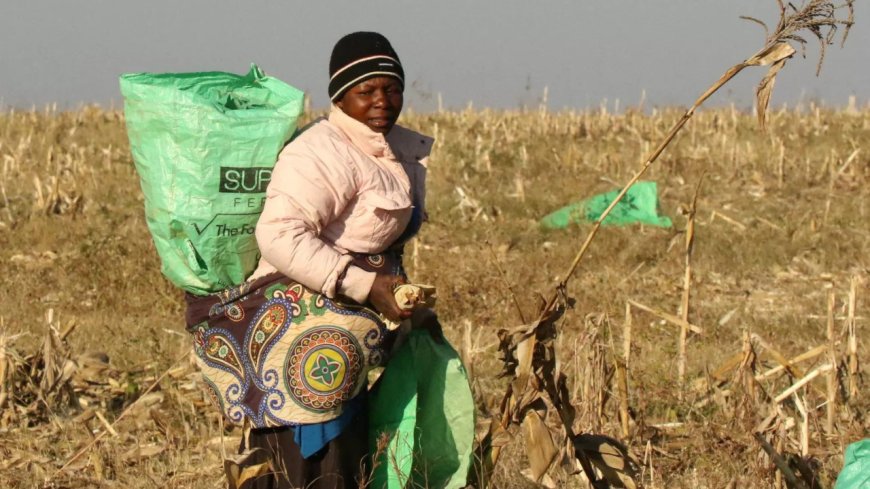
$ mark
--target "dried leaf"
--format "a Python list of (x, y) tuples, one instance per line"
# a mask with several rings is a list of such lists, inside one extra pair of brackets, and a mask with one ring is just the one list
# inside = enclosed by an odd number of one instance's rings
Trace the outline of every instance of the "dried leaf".
[(227, 457), (224, 461), (224, 468), (228, 483), (229, 489), (240, 489), (245, 482), (273, 472), (272, 464), (265, 451), (260, 448), (255, 448), (246, 450), (240, 454)]
[(758, 122), (763, 130), (766, 126), (766, 120), (767, 112), (775, 81), (776, 76), (786, 63), (787, 57), (777, 61), (769, 68), (768, 72), (759, 84), (756, 90), (756, 101)]
[(518, 368), (516, 373), (517, 379), (526, 379), (530, 376), (534, 353), (534, 349), (536, 342), (535, 336), (529, 336), (516, 345), (516, 357), (518, 361)]
[(164, 392), (151, 392), (142, 396), (137, 399), (136, 404), (130, 407), (131, 411), (138, 410), (144, 410), (154, 406), (160, 404), (164, 401), (165, 397)]
[(637, 468), (639, 464), (619, 441), (603, 435), (582, 434), (575, 438), (575, 447), (584, 452), (592, 463), (602, 474), (611, 485), (630, 489), (636, 489)]
[(105, 467), (103, 461), (102, 455), (97, 452), (91, 452), (89, 456), (89, 460), (93, 468), (94, 475), (93, 476), (96, 481), (102, 481), (105, 479), (104, 475), (105, 471)]
[(17, 468), (22, 464), (23, 460), (21, 456), (17, 455), (13, 455), (8, 458), (2, 462), (0, 462), (0, 469), (5, 471), (10, 469)]
[(93, 408), (87, 408), (80, 414), (74, 418), (74, 421), (78, 423), (84, 423), (94, 418), (95, 416), (95, 412)]
[(160, 445), (156, 444), (150, 444), (152, 445), (138, 446), (133, 448), (121, 455), (120, 459), (125, 462), (132, 463), (136, 463), (140, 461), (157, 455), (164, 452), (168, 447), (164, 444)]
[(478, 424), (476, 428), (476, 439), (481, 440), (488, 439), (488, 444), (493, 447), (502, 447), (511, 442), (512, 438), (511, 434), (502, 426), (498, 419), (494, 418), (490, 418), (490, 419)]
[(209, 447), (220, 446), (224, 444), (232, 446), (234, 445), (237, 446), (241, 443), (241, 436), (215, 436), (203, 442), (203, 446)]
[(544, 476), (539, 480), (535, 479), (531, 469), (527, 468), (520, 471), (521, 475), (532, 481), (549, 489), (556, 489), (557, 486), (555, 481), (548, 474), (544, 474)]
[(522, 424), (528, 458), (530, 465), (532, 479), (539, 483), (555, 461), (559, 452), (554, 443), (549, 429), (535, 410), (529, 410), (524, 418)]
[(529, 335), (522, 339), (511, 348), (509, 353), (514, 360), (516, 366), (513, 372), (515, 378), (512, 382), (513, 394), (514, 392), (512, 406), (516, 408), (515, 412), (524, 409), (524, 406), (534, 401), (539, 395), (536, 388), (532, 386), (534, 357), (535, 346), (537, 341), (534, 335)]
[(65, 384), (75, 375), (78, 370), (78, 365), (73, 361), (68, 359), (65, 360), (61, 369), (60, 370), (60, 375), (56, 380), (54, 385), (52, 385), (51, 390), (54, 390), (59, 387)]
[(77, 386), (85, 384), (105, 384), (105, 378), (112, 376), (109, 365), (109, 357), (105, 353), (99, 352), (87, 352), (89, 353), (80, 354), (75, 357), (74, 361), (77, 368), (72, 379)]
[(512, 406), (514, 414), (514, 420), (518, 423), (522, 420), (525, 413), (529, 408), (537, 405), (538, 403), (543, 402), (542, 397), (542, 393), (539, 389), (536, 377), (532, 377), (532, 382), (525, 384), (529, 387), (523, 391), (521, 395), (515, 395), (512, 401)]
[(790, 57), (795, 53), (795, 49), (789, 44), (785, 42), (778, 42), (768, 46), (758, 53), (753, 56), (745, 62), (746, 65), (753, 66), (768, 66)]

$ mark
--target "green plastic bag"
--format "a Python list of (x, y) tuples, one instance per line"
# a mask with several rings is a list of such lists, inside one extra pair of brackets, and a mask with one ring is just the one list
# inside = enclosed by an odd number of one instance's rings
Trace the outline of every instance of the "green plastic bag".
[(278, 154), (294, 132), (303, 106), (303, 92), (265, 74), (254, 64), (245, 76), (220, 72), (165, 74), (127, 74), (120, 77), (120, 86), (124, 99), (127, 130), (134, 161), (144, 195), (146, 220), (162, 263), (161, 271), (175, 285), (194, 294), (208, 294), (243, 282), (256, 266), (259, 256), (253, 229), (262, 209), (266, 189)]
[(448, 344), (435, 342), (426, 331), (413, 331), (405, 343), (394, 354), (369, 398), (371, 450), (377, 456), (373, 476), (372, 489), (398, 489), (417, 487), (440, 489), (457, 489), (465, 486), (471, 460), (475, 429), (474, 404), (466, 372), (456, 351)]
[[(672, 222), (668, 217), (659, 215), (658, 208), (657, 183), (648, 181), (640, 181), (635, 183), (604, 221), (601, 225), (624, 225), (636, 223), (641, 223), (659, 227), (672, 227)], [(573, 224), (584, 222), (595, 222), (619, 194), (619, 190), (597, 195), (588, 199), (565, 206), (544, 217), (541, 221), (542, 226), (551, 229), (561, 229)]]
[(853, 443), (848, 446), (846, 450), (843, 469), (838, 476), (834, 489), (866, 489), (870, 488), (870, 437), (857, 442)]

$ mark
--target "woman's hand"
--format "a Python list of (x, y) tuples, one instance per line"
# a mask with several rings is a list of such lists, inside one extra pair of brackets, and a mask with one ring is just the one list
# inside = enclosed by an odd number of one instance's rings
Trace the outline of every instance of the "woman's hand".
[(400, 309), (395, 299), (394, 290), (396, 286), (405, 283), (401, 277), (396, 275), (378, 274), (375, 278), (369, 294), (369, 301), (374, 308), (388, 319), (395, 322), (398, 322), (411, 316), (411, 311), (404, 311)]

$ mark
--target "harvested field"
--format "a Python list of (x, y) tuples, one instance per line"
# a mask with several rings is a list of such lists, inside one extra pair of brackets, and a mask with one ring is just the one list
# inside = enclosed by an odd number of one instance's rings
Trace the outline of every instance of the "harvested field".
[[(772, 111), (766, 133), (758, 131), (755, 115), (730, 107), (700, 111), (644, 178), (658, 183), (662, 212), (674, 220), (674, 229), (635, 226), (603, 228), (567, 291), (575, 302), (558, 324), (557, 354), (577, 413), (575, 431), (608, 435), (623, 442), (638, 461), (638, 482), (652, 488), (786, 487), (755, 433), (799, 470), (805, 468), (825, 487), (832, 487), (846, 445), (870, 432), (862, 369), (870, 360), (866, 345), (870, 272), (870, 108), (834, 110), (812, 105)], [(49, 111), (0, 112), (0, 487), (223, 487), (223, 454), (235, 452), (241, 432), (224, 426), (201, 392), (183, 325), (184, 297), (159, 274), (159, 262), (144, 221), (141, 193), (130, 156), (121, 113), (90, 107), (70, 112)], [(465, 353), (485, 414), (495, 413), (509, 381), (501, 377), (497, 331), (521, 325), (508, 282), (525, 317), (532, 316), (570, 262), (590, 226), (582, 225), (559, 231), (541, 230), (538, 219), (565, 204), (622, 186), (682, 112), (679, 108), (631, 109), (615, 114), (604, 108), (580, 112), (471, 110), (402, 116), (404, 124), (437, 137), (429, 175), (429, 223), (405, 252), (411, 278), (439, 287), (438, 310), (450, 341)], [(494, 473), (493, 487), (536, 487), (523, 472), (529, 465), (521, 435), (506, 444)], [(698, 184), (687, 320), (682, 322), (688, 211)], [(545, 481), (560, 487), (585, 487), (573, 466), (555, 461)], [(687, 329), (683, 383), (679, 381), (681, 328)], [(63, 471), (57, 470), (97, 437), (102, 437)], [(551, 411), (544, 423), (558, 423)]]

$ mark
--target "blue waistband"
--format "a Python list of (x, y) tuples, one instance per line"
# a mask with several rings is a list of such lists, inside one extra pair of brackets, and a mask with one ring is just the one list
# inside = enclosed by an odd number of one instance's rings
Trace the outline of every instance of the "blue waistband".
[(367, 390), (363, 389), (361, 393), (352, 399), (343, 403), (343, 411), (340, 416), (332, 420), (320, 423), (298, 425), (293, 427), (294, 433), (294, 440), (298, 447), (303, 458), (307, 458), (318, 452), (332, 440), (341, 434), (361, 410), (366, 408), (367, 396)]

